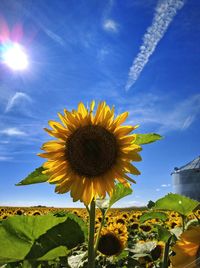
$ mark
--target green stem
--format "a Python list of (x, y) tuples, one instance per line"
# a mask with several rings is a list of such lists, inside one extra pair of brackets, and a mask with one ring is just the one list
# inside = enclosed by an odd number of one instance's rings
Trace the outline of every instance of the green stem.
[(198, 216), (194, 213), (193, 213), (199, 224), (200, 224), (200, 218), (198, 218)]
[(86, 209), (89, 215), (90, 215), (90, 211), (88, 206), (86, 204)]
[(182, 229), (184, 233), (185, 230), (185, 216), (183, 215), (181, 215), (182, 219)]
[(169, 254), (170, 244), (172, 236), (170, 236), (165, 245), (164, 255), (162, 264), (162, 268), (168, 268), (168, 258)]
[(95, 248), (94, 246), (95, 253), (95, 255), (98, 248), (99, 240), (102, 228), (104, 226), (105, 218), (107, 210), (103, 213), (103, 215), (102, 219), (101, 224), (98, 231), (95, 243)]
[(94, 243), (95, 227), (95, 202), (93, 199), (90, 206), (90, 212), (89, 216), (90, 216), (89, 222), (90, 220), (89, 227), (89, 235), (88, 252), (88, 268), (95, 268), (95, 258)]

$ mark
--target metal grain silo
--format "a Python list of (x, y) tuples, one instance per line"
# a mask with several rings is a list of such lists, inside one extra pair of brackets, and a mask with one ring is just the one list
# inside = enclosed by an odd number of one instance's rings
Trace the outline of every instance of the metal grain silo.
[(172, 173), (173, 187), (174, 193), (176, 193), (187, 196), (193, 199), (200, 201), (200, 156), (195, 159), (187, 164), (179, 168), (176, 167)]

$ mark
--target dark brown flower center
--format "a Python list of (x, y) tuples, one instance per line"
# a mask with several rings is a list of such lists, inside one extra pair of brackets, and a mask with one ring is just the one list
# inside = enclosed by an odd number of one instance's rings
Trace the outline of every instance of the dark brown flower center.
[(69, 138), (66, 145), (66, 155), (67, 159), (70, 164), (71, 168), (78, 174), (82, 176), (93, 177), (102, 175), (106, 173), (113, 165), (116, 161), (117, 156), (118, 148), (115, 136), (107, 130), (100, 126), (89, 125), (84, 127), (78, 128)]
[(126, 224), (125, 223), (125, 221), (124, 220), (120, 218), (121, 219), (117, 219), (116, 223)]
[(110, 233), (107, 234), (102, 236), (101, 236), (99, 240), (98, 250), (103, 254), (108, 256), (117, 255), (122, 251), (123, 247), (121, 242), (114, 234)]
[(160, 259), (163, 251), (163, 247), (160, 245), (156, 245), (156, 247), (151, 251), (151, 255), (153, 259), (153, 260), (157, 260), (159, 257)]
[(140, 225), (140, 227), (144, 232), (148, 232), (153, 228), (149, 225)]
[(131, 229), (134, 230), (138, 229), (139, 225), (138, 223), (134, 223), (131, 225)]

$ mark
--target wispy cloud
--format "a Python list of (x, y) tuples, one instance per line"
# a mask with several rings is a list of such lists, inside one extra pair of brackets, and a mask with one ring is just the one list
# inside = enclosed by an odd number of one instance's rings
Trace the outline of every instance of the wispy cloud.
[(26, 136), (27, 134), (23, 131), (22, 131), (17, 128), (7, 128), (2, 130), (1, 129), (0, 134), (3, 134), (9, 136)]
[[(139, 107), (136, 102), (134, 109), (130, 110), (130, 117), (134, 118), (128, 122), (135, 124), (140, 123), (141, 125), (148, 124), (152, 124), (157, 125), (157, 130), (161, 135), (170, 131), (183, 131), (189, 128), (194, 122), (198, 117), (200, 113), (200, 94), (196, 94), (191, 96), (184, 100), (174, 102), (169, 105), (170, 102), (165, 103), (165, 100), (159, 99), (154, 99), (154, 96), (148, 96), (149, 104), (145, 102), (143, 106), (141, 102)], [(152, 97), (152, 102), (151, 100)]]
[(54, 32), (48, 29), (43, 26), (44, 27), (42, 27), (47, 36), (48, 36), (54, 41), (60, 45), (63, 46), (65, 46), (65, 43), (61, 36), (58, 35)]
[(162, 118), (163, 122), (160, 128), (160, 132), (165, 132), (173, 130), (184, 130), (188, 129), (191, 125), (197, 118), (200, 113), (200, 94), (196, 94), (198, 95), (194, 95), (187, 99), (181, 102), (177, 103), (175, 109), (173, 109), (170, 113), (168, 110), (167, 114), (163, 114)]
[(29, 95), (25, 94), (27, 93), (20, 92), (16, 92), (13, 96), (9, 98), (5, 111), (6, 113), (10, 111), (14, 106), (19, 105), (19, 103), (26, 101), (31, 102), (32, 100)]
[(7, 161), (12, 160), (12, 157), (4, 156), (0, 156), (0, 161)]
[[(109, 99), (110, 103), (115, 103), (116, 107), (116, 113), (121, 113), (125, 111), (129, 111), (129, 116), (126, 122), (128, 124), (139, 125), (144, 128), (146, 132), (151, 131), (157, 132), (162, 135), (172, 131), (185, 131), (195, 123), (200, 117), (200, 94), (194, 94), (188, 95), (184, 99), (182, 95), (172, 94), (164, 94), (158, 90), (156, 95), (151, 92), (147, 92), (134, 94), (127, 97), (127, 94), (120, 91), (122, 86), (121, 80), (114, 80), (110, 79), (110, 81), (102, 82), (97, 83), (96, 86), (87, 91), (89, 96), (98, 100), (106, 99), (107, 101), (108, 95), (108, 88), (109, 90)], [(191, 92), (195, 90), (191, 88)]]
[[(45, 14), (41, 11), (41, 13), (38, 13), (38, 16), (34, 16), (30, 8), (30, 10), (25, 8), (23, 4), (23, 12), (34, 21), (35, 25), (36, 25), (43, 30), (46, 35), (55, 42), (62, 46), (65, 46), (65, 42), (62, 37), (53, 31), (48, 29), (52, 27), (50, 27), (51, 19), (50, 21), (48, 15), (47, 14), (45, 18)], [(16, 10), (20, 8), (21, 4), (18, 5), (20, 6), (16, 8)], [(43, 21), (47, 21), (46, 22), (44, 25)], [(48, 27), (46, 26), (48, 23)], [(48, 18), (47, 20), (44, 19)], [(41, 9), (42, 11), (42, 8)]]
[(118, 23), (111, 19), (105, 19), (103, 23), (103, 26), (104, 30), (111, 32), (113, 32), (117, 33), (119, 29), (119, 27)]
[(139, 207), (144, 206), (147, 204), (143, 201), (129, 200), (131, 201), (126, 201), (125, 203), (124, 201), (117, 203), (119, 204), (114, 205), (114, 207), (118, 207), (123, 208), (134, 206)]
[(164, 35), (177, 12), (177, 11), (183, 7), (185, 0), (161, 0), (156, 7), (154, 15), (152, 24), (147, 30), (143, 38), (143, 42), (141, 46), (140, 47), (140, 51), (134, 60), (132, 65), (129, 71), (128, 80), (125, 89), (128, 90), (131, 88), (138, 78), (143, 69), (149, 60), (149, 57), (152, 55), (156, 48), (159, 42), (162, 38)]
[(170, 184), (163, 184), (160, 186), (165, 188), (166, 187), (170, 187), (172, 185)]

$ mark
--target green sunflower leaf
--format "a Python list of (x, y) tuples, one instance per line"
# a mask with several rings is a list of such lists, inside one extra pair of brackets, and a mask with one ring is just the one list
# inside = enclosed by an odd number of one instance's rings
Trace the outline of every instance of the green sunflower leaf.
[(119, 255), (115, 256), (115, 259), (118, 261), (123, 260), (127, 258), (129, 254), (128, 250), (123, 250)]
[(168, 230), (164, 227), (160, 225), (155, 225), (156, 229), (157, 227), (158, 234), (158, 238), (159, 240), (165, 242), (165, 244), (172, 235), (169, 230)]
[(60, 246), (58, 247), (57, 247), (47, 252), (47, 254), (46, 254), (38, 259), (38, 260), (43, 261), (50, 260), (54, 260), (59, 257), (63, 257), (68, 255), (69, 251), (65, 246)]
[(10, 217), (3, 221), (0, 226), (0, 239), (1, 243), (0, 252), (0, 263), (10, 263), (25, 260), (51, 260), (58, 257), (63, 256), (64, 252), (67, 253), (71, 249), (75, 247), (79, 244), (85, 241), (87, 227), (81, 219), (75, 215), (69, 213), (66, 217), (56, 217), (52, 215), (38, 216), (16, 216)]
[(154, 133), (147, 133), (145, 134), (136, 134), (136, 139), (135, 143), (139, 145), (147, 144), (150, 143), (154, 142), (163, 138), (161, 135)]
[(126, 187), (121, 183), (119, 183), (115, 185), (112, 196), (109, 203), (109, 207), (110, 207), (119, 200), (128, 195), (132, 194), (133, 190), (131, 188), (127, 187)]
[(151, 212), (147, 212), (143, 214), (140, 218), (140, 222), (142, 223), (148, 220), (154, 219), (158, 219), (162, 221), (166, 221), (168, 217), (164, 212), (160, 212), (152, 211)]
[(188, 197), (177, 194), (170, 193), (168, 194), (162, 198), (161, 198), (155, 202), (155, 206), (152, 208), (155, 210), (168, 210), (177, 212), (182, 215), (186, 216), (194, 210), (200, 205), (200, 202), (197, 201), (189, 198)]
[(42, 173), (44, 170), (45, 169), (41, 166), (42, 167), (37, 168), (24, 179), (18, 183), (17, 182), (16, 186), (20, 186), (32, 184), (41, 183), (46, 182), (48, 180), (48, 176), (47, 175)]

